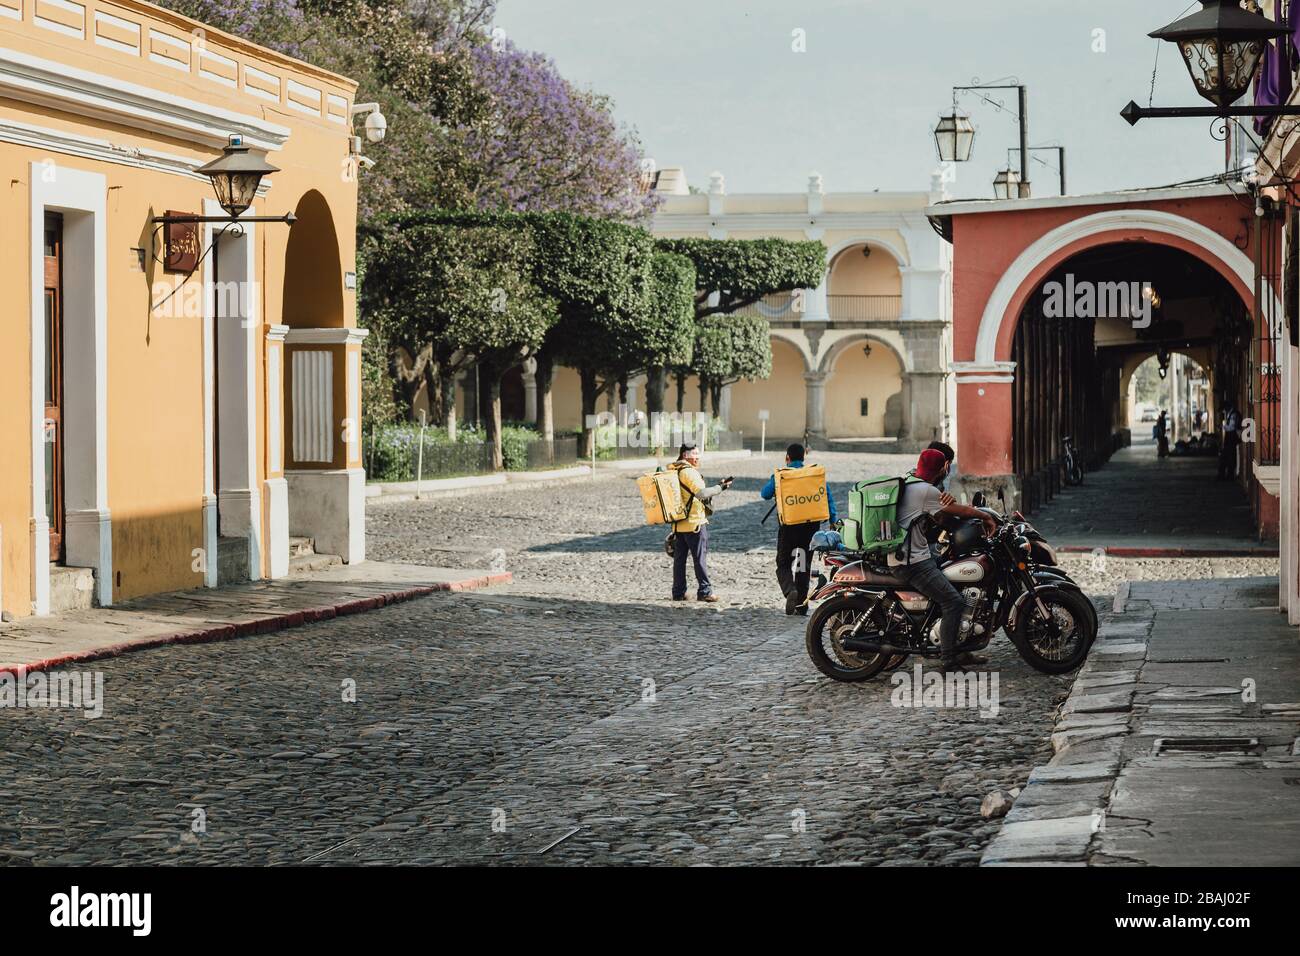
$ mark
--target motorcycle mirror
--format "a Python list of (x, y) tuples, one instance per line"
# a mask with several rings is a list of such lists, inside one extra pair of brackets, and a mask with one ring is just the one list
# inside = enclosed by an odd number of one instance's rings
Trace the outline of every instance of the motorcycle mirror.
[(986, 497), (983, 491), (976, 491), (972, 499), (972, 506), (978, 508), (982, 508), (986, 506)]

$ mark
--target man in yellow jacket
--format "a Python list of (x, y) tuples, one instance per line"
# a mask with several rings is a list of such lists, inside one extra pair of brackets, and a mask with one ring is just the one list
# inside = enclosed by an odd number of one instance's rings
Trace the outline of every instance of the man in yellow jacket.
[(688, 443), (679, 447), (679, 459), (669, 465), (670, 470), (675, 471), (682, 488), (683, 499), (688, 503), (685, 517), (674, 524), (674, 553), (672, 599), (676, 601), (686, 600), (686, 560), (688, 555), (692, 558), (697, 586), (697, 600), (710, 603), (718, 602), (707, 573), (708, 517), (710, 510), (709, 503), (720, 492), (730, 487), (732, 479), (725, 479), (716, 485), (707, 486), (698, 470), (699, 452), (696, 444)]

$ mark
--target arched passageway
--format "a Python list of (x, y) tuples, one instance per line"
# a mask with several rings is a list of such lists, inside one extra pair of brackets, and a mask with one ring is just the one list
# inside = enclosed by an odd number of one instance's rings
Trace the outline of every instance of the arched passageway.
[(1127, 393), (1133, 370), (1152, 354), (1165, 358), (1177, 352), (1198, 355), (1210, 371), (1217, 408), (1230, 401), (1243, 409), (1248, 401), (1243, 344), (1250, 342), (1250, 313), (1239, 292), (1216, 268), (1186, 250), (1153, 242), (1104, 242), (1067, 256), (1050, 270), (1027, 296), (1012, 333), (1011, 355), (1016, 371), (1012, 385), (1012, 464), (1025, 509), (1033, 511), (1061, 490), (1064, 440), (1071, 438), (1087, 469), (1097, 468), (1132, 439)]

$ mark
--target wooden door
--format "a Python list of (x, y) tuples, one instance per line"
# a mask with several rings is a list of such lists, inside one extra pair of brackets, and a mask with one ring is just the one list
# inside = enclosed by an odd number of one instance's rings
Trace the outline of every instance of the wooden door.
[(50, 529), (50, 560), (57, 562), (63, 559), (64, 526), (65, 522), (63, 466), (64, 455), (63, 388), (63, 292), (62, 286), (63, 222), (60, 215), (47, 213), (45, 217), (44, 264), (45, 350), (44, 442), (45, 454), (45, 507)]

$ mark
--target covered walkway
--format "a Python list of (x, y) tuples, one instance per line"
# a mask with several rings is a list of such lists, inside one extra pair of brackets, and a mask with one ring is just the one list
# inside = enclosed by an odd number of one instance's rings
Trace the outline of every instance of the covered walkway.
[(1083, 486), (1065, 489), (1029, 518), (1054, 546), (1134, 550), (1136, 557), (1148, 551), (1276, 555), (1277, 545), (1261, 544), (1254, 529), (1249, 499), (1237, 482), (1216, 481), (1217, 461), (1216, 457), (1157, 457), (1155, 443), (1148, 440), (1118, 451), (1104, 467), (1088, 473)]

